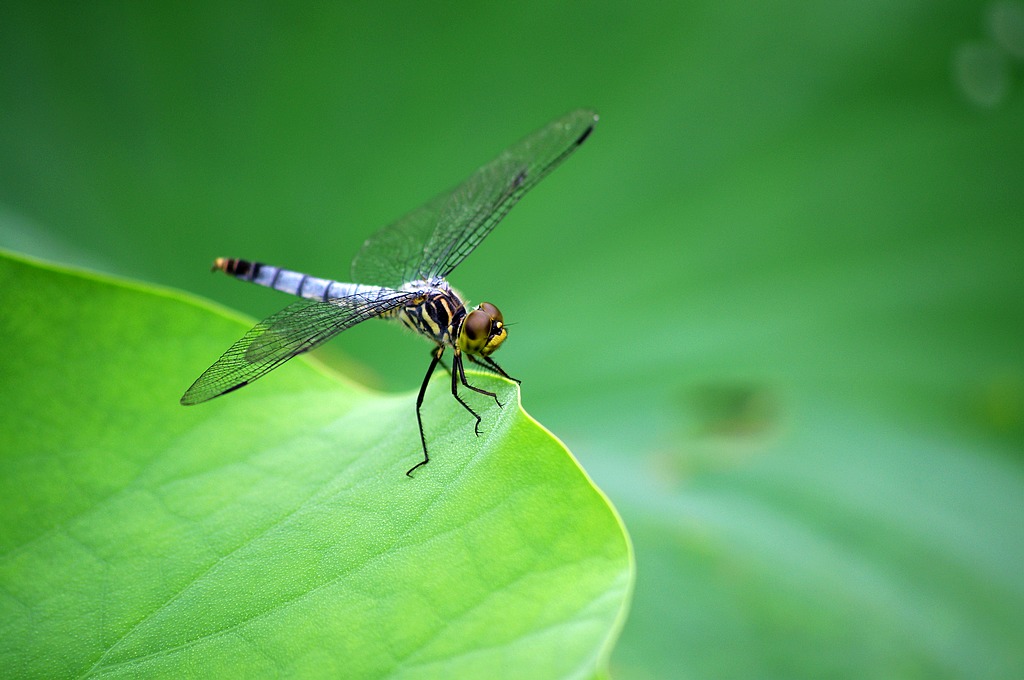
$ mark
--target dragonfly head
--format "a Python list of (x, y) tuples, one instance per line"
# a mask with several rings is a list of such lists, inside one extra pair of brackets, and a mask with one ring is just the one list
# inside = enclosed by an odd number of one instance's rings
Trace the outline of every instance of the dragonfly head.
[(468, 313), (463, 322), (459, 335), (458, 343), (461, 350), (472, 355), (488, 356), (498, 349), (507, 336), (507, 332), (501, 312), (492, 304), (484, 302)]

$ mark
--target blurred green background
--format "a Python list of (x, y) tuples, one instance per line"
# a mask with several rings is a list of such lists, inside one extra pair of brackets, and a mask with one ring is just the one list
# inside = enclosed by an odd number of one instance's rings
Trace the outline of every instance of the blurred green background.
[[(495, 301), (514, 326), (499, 360), (523, 382), (523, 406), (567, 443), (622, 513), (637, 548), (638, 578), (633, 609), (611, 664), (615, 677), (1019, 677), (1024, 671), (1024, 5), (1019, 2), (742, 3), (738, 2), (561, 4), (530, 2), (440, 7), (417, 3), (307, 6), (214, 2), (200, 3), (5, 3), (0, 10), (0, 246), (192, 291), (259, 317), (281, 308), (287, 298), (208, 274), (215, 256), (245, 257), (343, 279), (366, 236), (461, 179), (515, 140), (574, 107), (593, 106), (603, 119), (588, 143), (521, 203), (451, 279), (470, 299)], [(413, 390), (426, 367), (427, 345), (384, 324), (363, 324), (326, 350), (360, 381), (389, 390)], [(180, 378), (183, 391), (205, 366)]]

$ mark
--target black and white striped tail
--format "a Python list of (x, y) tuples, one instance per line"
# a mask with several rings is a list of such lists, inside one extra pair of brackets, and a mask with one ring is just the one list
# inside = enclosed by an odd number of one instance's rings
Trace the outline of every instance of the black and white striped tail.
[(315, 277), (299, 272), (237, 258), (218, 258), (214, 261), (212, 269), (221, 271), (240, 280), (246, 281), (304, 298), (328, 300), (334, 298), (343, 298), (355, 295), (371, 296), (384, 290), (381, 287), (341, 282)]

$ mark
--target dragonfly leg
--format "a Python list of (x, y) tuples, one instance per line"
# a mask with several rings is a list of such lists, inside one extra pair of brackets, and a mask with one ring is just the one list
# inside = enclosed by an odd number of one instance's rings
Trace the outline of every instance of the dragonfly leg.
[(441, 356), (444, 350), (443, 346), (438, 346), (432, 353), (432, 359), (419, 391), (416, 403), (416, 414), (424, 457), (423, 460), (418, 463), (406, 472), (407, 476), (412, 477), (412, 472), (429, 462), (429, 458), (422, 420), (421, 413), (421, 408), (429, 381), (437, 365), (441, 360)]
[(471, 361), (476, 364), (489, 369), (497, 373), (503, 377), (516, 383), (521, 385), (521, 381), (507, 374), (494, 360), (489, 357), (478, 358), (472, 355), (468, 355)]
[[(459, 360), (458, 367), (459, 376), (463, 385), (476, 392), (490, 397), (494, 399), (499, 408), (503, 407), (496, 394), (492, 392), (479, 388), (469, 383), (466, 376), (463, 363)], [(472, 355), (468, 355), (473, 362), (475, 360)]]
[[(453, 367), (451, 371), (451, 388), (452, 394), (455, 398), (476, 420), (474, 425), (474, 429), (476, 436), (480, 436), (479, 427), (481, 420), (481, 416), (474, 411), (461, 397), (458, 393), (458, 378), (461, 374), (463, 384), (472, 389), (479, 392), (483, 391), (476, 388), (466, 383), (461, 355), (457, 349), (453, 359)], [(484, 392), (485, 394), (491, 393)]]

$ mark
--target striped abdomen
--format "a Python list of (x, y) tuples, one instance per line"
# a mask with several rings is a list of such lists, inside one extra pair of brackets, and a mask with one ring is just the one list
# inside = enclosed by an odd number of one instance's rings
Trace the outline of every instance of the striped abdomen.
[(340, 282), (311, 276), (307, 274), (247, 260), (232, 258), (216, 258), (212, 269), (222, 271), (240, 280), (247, 281), (283, 292), (305, 298), (327, 300), (333, 298), (341, 298), (357, 295), (371, 296), (384, 290), (382, 287)]

